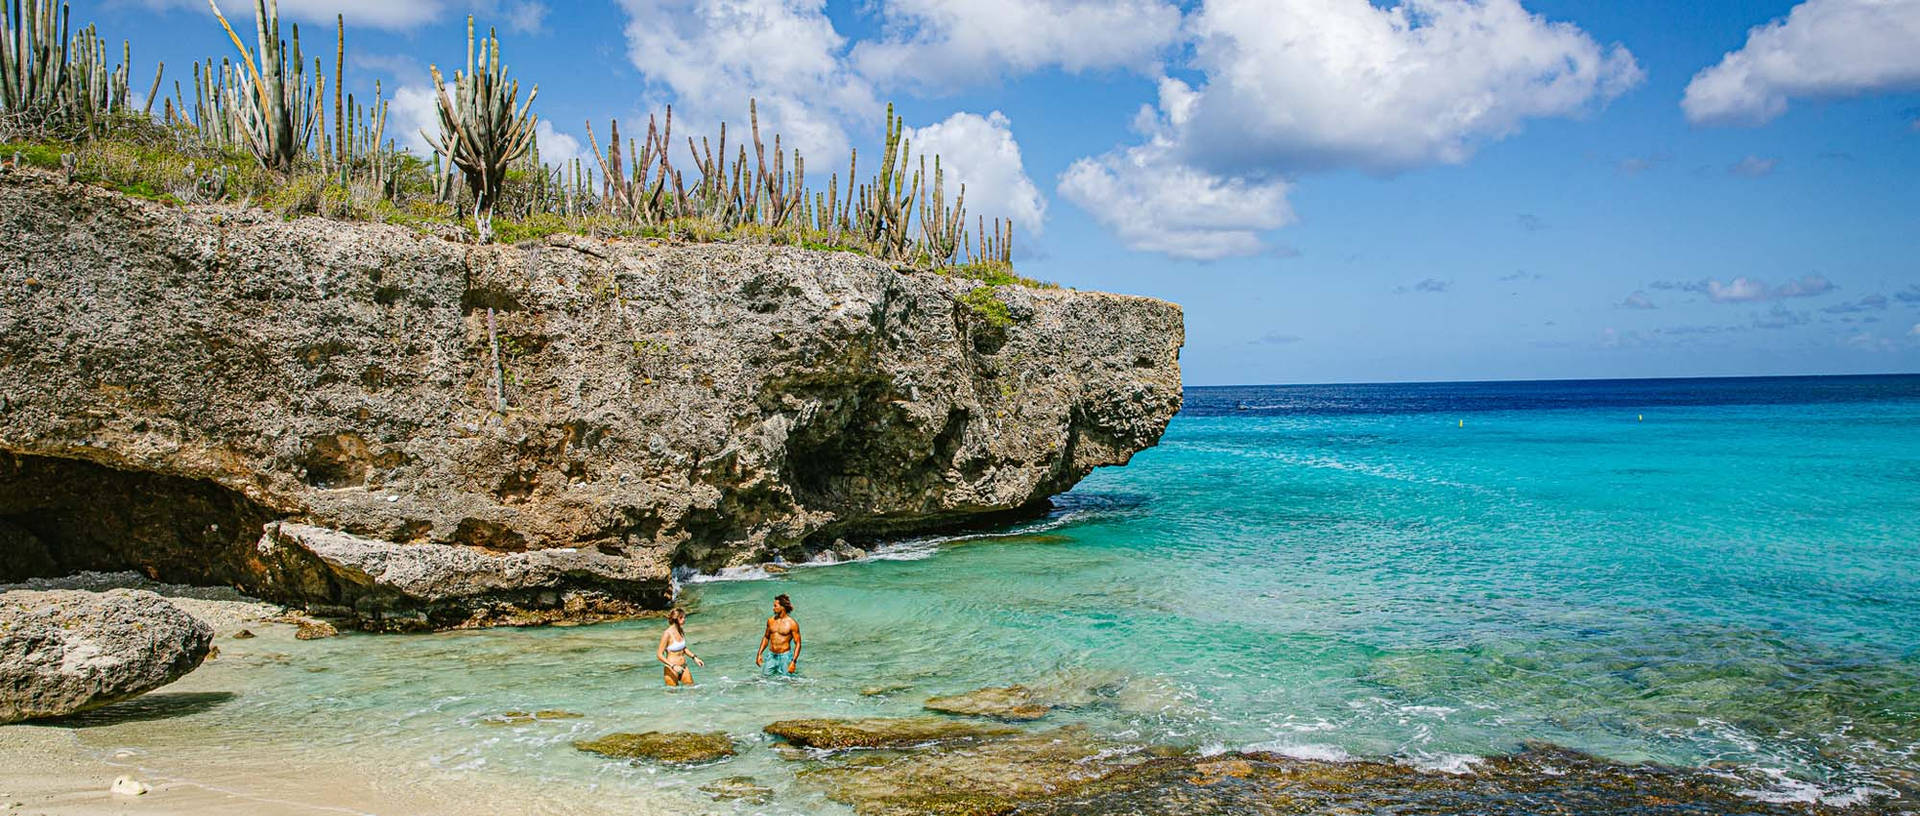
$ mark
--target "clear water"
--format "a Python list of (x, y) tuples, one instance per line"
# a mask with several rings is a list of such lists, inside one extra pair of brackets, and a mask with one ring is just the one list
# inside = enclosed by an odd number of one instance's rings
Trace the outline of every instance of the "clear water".
[[(666, 692), (652, 657), (658, 623), (338, 639), (222, 641), (226, 654), (179, 688), (220, 694), (178, 716), (82, 729), (88, 745), (132, 751), (155, 767), (292, 753), (363, 765), (382, 784), (487, 784), (528, 812), (843, 812), (800, 784), (758, 730), (777, 718), (913, 714), (926, 696), (1010, 683), (1119, 686), (1111, 704), (1051, 715), (1127, 739), (1189, 745), (1260, 746), (1313, 756), (1380, 756), (1450, 770), (1537, 738), (1619, 759), (1737, 768), (1758, 796), (1850, 802), (1872, 793), (1913, 795), (1920, 750), (1920, 377), (1194, 389), (1159, 447), (1085, 481), (1050, 519), (996, 534), (897, 547), (890, 558), (684, 587), (693, 649), (709, 661), (697, 688)], [(742, 742), (739, 758), (692, 771), (636, 767), (575, 752), (569, 741), (610, 731), (727, 730)], [(750, 664), (771, 595), (792, 595), (806, 642), (800, 681), (765, 681)], [(781, 791), (773, 806), (715, 804), (694, 788), (716, 778), (746, 774)], [(567, 708), (585, 718), (514, 726), (481, 723), (501, 710)], [(863, 687), (910, 685), (890, 696), (862, 696)]]

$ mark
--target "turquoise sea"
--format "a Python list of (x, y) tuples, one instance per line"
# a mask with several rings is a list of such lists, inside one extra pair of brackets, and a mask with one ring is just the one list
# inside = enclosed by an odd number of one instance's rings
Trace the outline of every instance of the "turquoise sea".
[[(692, 647), (708, 661), (697, 688), (665, 692), (652, 654), (659, 623), (391, 636), (235, 641), (182, 687), (199, 701), (168, 718), (109, 720), (80, 732), (88, 745), (157, 769), (220, 766), (288, 752), (361, 765), (378, 784), (485, 785), (512, 792), (514, 812), (847, 812), (799, 782), (759, 728), (777, 718), (911, 714), (927, 696), (1011, 683), (1105, 691), (1104, 704), (1051, 715), (1123, 740), (1227, 748), (1257, 746), (1310, 757), (1386, 757), (1422, 767), (1470, 773), (1476, 759), (1541, 739), (1611, 758), (1719, 769), (1755, 798), (1871, 804), (1878, 812), (1920, 812), (1920, 376), (1890, 377), (1195, 388), (1159, 446), (1085, 481), (1042, 520), (976, 534), (891, 543), (869, 560), (770, 575), (686, 576)], [(573, 751), (573, 738), (651, 730), (727, 730), (746, 750), (732, 761), (687, 771), (634, 766)], [(791, 594), (806, 643), (799, 681), (763, 680), (750, 663), (773, 594)], [(696, 786), (744, 773), (780, 791), (772, 806), (712, 802)], [(567, 709), (583, 718), (501, 726), (484, 719), (509, 709)]]

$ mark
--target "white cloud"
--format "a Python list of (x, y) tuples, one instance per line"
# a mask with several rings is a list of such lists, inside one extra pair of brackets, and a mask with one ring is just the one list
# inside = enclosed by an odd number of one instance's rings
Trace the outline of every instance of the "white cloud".
[(418, 156), (429, 157), (434, 153), (427, 137), (438, 138), (439, 124), (435, 89), (426, 85), (406, 85), (395, 89), (389, 105), (387, 135)]
[(1060, 178), (1058, 190), (1115, 233), (1127, 248), (1198, 260), (1207, 260), (1256, 254), (1266, 249), (1260, 234), (1291, 223), (1294, 215), (1286, 199), (1288, 184), (1279, 180), (1257, 181), (1219, 176), (1187, 166), (1172, 158), (1170, 145), (1155, 140), (1148, 144), (1076, 161)]
[(546, 164), (561, 167), (578, 157), (595, 173), (599, 172), (595, 157), (591, 150), (585, 147), (577, 137), (556, 129), (549, 120), (543, 119), (536, 124), (535, 135), (541, 161)]
[(1625, 298), (1617, 307), (1621, 308), (1639, 310), (1651, 310), (1659, 308), (1643, 291), (1635, 291)]
[[(451, 20), (470, 11), (481, 17), (477, 22), (483, 26), (491, 24), (522, 32), (538, 30), (547, 10), (545, 3), (529, 0), (473, 0), (449, 5), (445, 0), (279, 0), (278, 7), (284, 21), (333, 23), (338, 15), (343, 15), (350, 30), (358, 26), (395, 30), (411, 29), (432, 23)], [(251, 46), (251, 31), (239, 30), (238, 19), (252, 19), (256, 5), (250, 0), (225, 0), (220, 7)], [(181, 8), (206, 12), (206, 0), (138, 0), (141, 4), (154, 9)]]
[(1388, 171), (1435, 163), (1460, 163), (1471, 156), (1479, 143), (1509, 136), (1528, 118), (1579, 114), (1628, 90), (1643, 79), (1642, 71), (1624, 46), (1604, 47), (1572, 24), (1550, 22), (1525, 10), (1517, 0), (1410, 0), (1385, 9), (1363, 0), (1209, 0), (1190, 23), (1196, 37), (1195, 64), (1208, 75), (1187, 116), (1176, 117), (1188, 159), (1217, 170), (1282, 168), (1291, 171), (1343, 165)]
[(1826, 98), (1868, 93), (1920, 89), (1920, 0), (1808, 0), (1792, 8), (1787, 17), (1751, 29), (1745, 45), (1694, 76), (1681, 103), (1688, 120), (1697, 124), (1761, 124), (1786, 112), (1790, 98)]
[(1913, 337), (1920, 338), (1920, 323), (1916, 323), (1908, 333), (1908, 336)]
[(1178, 6), (1164, 0), (888, 0), (878, 8), (885, 27), (883, 38), (856, 45), (851, 57), (865, 75), (881, 82), (899, 82), (933, 88), (949, 89), (1052, 66), (1073, 72), (1114, 68), (1150, 70), (1164, 50), (1179, 38), (1182, 18)]
[(854, 118), (878, 120), (879, 107), (868, 83), (851, 70), (844, 59), (846, 42), (824, 13), (824, 0), (619, 0), (629, 17), (625, 30), (630, 61), (656, 87), (675, 108), (676, 133), (714, 133), (718, 121), (731, 120), (744, 140), (748, 99), (757, 97), (763, 134), (770, 150), (773, 132), (783, 135), (783, 147), (797, 147), (812, 157), (846, 156), (849, 142), (842, 123)]
[(1770, 292), (1764, 283), (1744, 277), (1737, 277), (1728, 283), (1724, 284), (1717, 280), (1711, 280), (1706, 283), (1706, 293), (1713, 302), (1746, 302), (1766, 300), (1770, 297)]
[(1483, 143), (1509, 136), (1528, 118), (1578, 115), (1623, 93), (1644, 78), (1632, 55), (1620, 46), (1603, 47), (1574, 25), (1550, 22), (1528, 12), (1515, 0), (1408, 0), (1386, 9), (1364, 0), (1207, 0), (1187, 23), (1194, 40), (1193, 64), (1206, 78), (1196, 86), (1175, 78), (1161, 79), (1158, 105), (1142, 110), (1135, 123), (1145, 143), (1077, 162), (1062, 179), (1061, 191), (1115, 230), (1128, 246), (1188, 257), (1216, 258), (1258, 252), (1261, 233), (1293, 220), (1285, 198), (1289, 175), (1344, 166), (1386, 173), (1428, 164), (1464, 162)]
[[(1037, 236), (1044, 230), (1045, 203), (1030, 177), (1026, 174), (1019, 146), (1012, 133), (1010, 120), (998, 110), (986, 116), (959, 111), (940, 123), (909, 131), (907, 136), (914, 154), (939, 157), (945, 179), (947, 199), (951, 202), (964, 183), (969, 224), (977, 224), (977, 217), (1011, 219), (1024, 235)], [(932, 182), (930, 176), (926, 182), (930, 191)]]

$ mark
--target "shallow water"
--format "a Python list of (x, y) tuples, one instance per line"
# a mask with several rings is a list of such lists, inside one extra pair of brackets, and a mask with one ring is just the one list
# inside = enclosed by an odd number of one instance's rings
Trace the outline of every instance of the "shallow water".
[[(709, 662), (696, 689), (664, 691), (652, 654), (659, 623), (332, 639), (221, 641), (225, 653), (178, 688), (215, 696), (143, 721), (114, 716), (81, 732), (86, 743), (161, 770), (243, 766), (248, 758), (305, 756), (358, 766), (379, 785), (481, 785), (515, 801), (502, 812), (847, 812), (799, 783), (759, 729), (777, 718), (914, 714), (927, 696), (1015, 682), (1052, 687), (1086, 705), (1049, 715), (1046, 725), (1079, 722), (1118, 740), (1227, 748), (1257, 747), (1312, 757), (1381, 756), (1452, 772), (1539, 739), (1621, 760), (1721, 768), (1756, 797), (1848, 803), (1905, 793), (1894, 807), (1912, 807), (1920, 756), (1920, 377), (1791, 380), (1195, 389), (1159, 447), (1085, 481), (1051, 518), (992, 535), (898, 545), (887, 558), (752, 579), (687, 583), (692, 648)], [(634, 766), (573, 751), (569, 742), (609, 731), (727, 730), (744, 750), (736, 759), (686, 771)], [(792, 594), (806, 644), (798, 681), (764, 680), (750, 662), (771, 595)], [(712, 803), (698, 785), (745, 774), (779, 791), (773, 805)], [(506, 710), (561, 709), (585, 717), (502, 727), (483, 720)], [(890, 695), (862, 696), (874, 686), (908, 686)]]

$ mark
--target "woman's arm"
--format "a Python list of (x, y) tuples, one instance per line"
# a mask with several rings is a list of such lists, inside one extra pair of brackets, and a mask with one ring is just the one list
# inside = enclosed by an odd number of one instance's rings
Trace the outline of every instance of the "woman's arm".
[(666, 657), (666, 648), (669, 638), (669, 632), (663, 630), (656, 651), (656, 659), (665, 666), (671, 666)]

